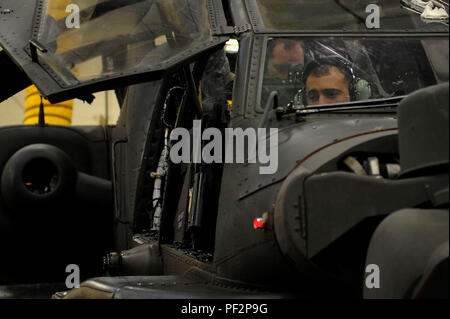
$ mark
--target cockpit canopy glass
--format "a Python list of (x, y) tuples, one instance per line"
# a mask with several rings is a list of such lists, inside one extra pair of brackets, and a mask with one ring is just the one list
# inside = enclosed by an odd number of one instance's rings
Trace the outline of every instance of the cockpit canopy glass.
[(207, 0), (45, 0), (45, 13), (39, 27), (38, 41), (50, 52), (40, 57), (69, 85), (74, 81), (83, 82), (107, 76), (114, 76), (147, 70), (150, 66), (159, 68), (188, 51), (212, 39), (212, 35), (208, 17)]
[(292, 30), (303, 31), (334, 31), (341, 30), (344, 32), (349, 32), (368, 31), (367, 24), (366, 24), (369, 14), (374, 12), (369, 5), (376, 5), (378, 9), (380, 19), (379, 28), (368, 30), (375, 32), (379, 31), (383, 32), (387, 31), (428, 32), (449, 32), (448, 23), (430, 23), (421, 19), (420, 13), (415, 12), (401, 5), (401, 0), (384, 0), (380, 1), (368, 0), (249, 0), (256, 1), (258, 9), (266, 29), (272, 31), (288, 31)]
[(260, 106), (264, 107), (273, 91), (277, 91), (279, 105), (285, 105), (291, 102), (298, 106), (304, 106), (341, 103), (345, 102), (387, 98), (406, 95), (424, 87), (447, 81), (449, 76), (448, 38), (403, 38), (395, 37), (389, 38), (369, 37), (365, 38), (345, 37), (329, 37), (315, 38), (274, 36), (268, 38)]

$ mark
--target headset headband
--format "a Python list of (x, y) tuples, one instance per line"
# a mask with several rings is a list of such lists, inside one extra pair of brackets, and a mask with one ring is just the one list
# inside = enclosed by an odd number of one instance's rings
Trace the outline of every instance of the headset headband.
[(347, 74), (351, 79), (352, 82), (356, 77), (354, 73), (353, 68), (347, 63), (337, 58), (329, 58), (325, 59), (311, 60), (305, 67), (303, 74), (303, 82), (304, 86), (306, 86), (306, 82), (309, 76), (312, 72), (314, 70), (321, 66), (326, 65), (334, 66), (337, 68), (343, 73)]
[(304, 105), (306, 105), (306, 83), (308, 78), (313, 71), (317, 68), (324, 65), (334, 66), (334, 67), (338, 68), (341, 73), (345, 74), (350, 77), (349, 86), (349, 91), (351, 100), (354, 101), (358, 99), (358, 93), (356, 87), (359, 80), (355, 75), (353, 69), (350, 64), (338, 58), (320, 58), (322, 59), (313, 60), (306, 64), (303, 72), (302, 79), (302, 89), (303, 93)]

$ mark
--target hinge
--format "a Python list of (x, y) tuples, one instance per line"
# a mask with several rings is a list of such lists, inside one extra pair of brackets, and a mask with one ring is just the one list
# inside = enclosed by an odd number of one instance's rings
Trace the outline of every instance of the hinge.
[(239, 35), (251, 30), (252, 30), (252, 28), (250, 24), (243, 24), (245, 25), (237, 26), (232, 26), (220, 27), (220, 29), (219, 34), (214, 34), (218, 36), (233, 35), (239, 36)]

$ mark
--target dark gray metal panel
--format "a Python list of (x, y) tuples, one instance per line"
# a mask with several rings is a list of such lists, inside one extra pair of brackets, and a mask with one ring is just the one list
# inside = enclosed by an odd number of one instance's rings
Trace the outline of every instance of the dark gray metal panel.
[(208, 4), (209, 16), (211, 27), (212, 32), (214, 35), (219, 34), (224, 34), (227, 28), (227, 23), (222, 4), (221, 0), (208, 0)]
[(305, 199), (307, 242), (307, 256), (311, 258), (364, 219), (371, 216), (386, 215), (401, 208), (414, 207), (430, 201), (430, 194), (448, 186), (448, 176), (426, 177), (395, 181), (364, 176), (341, 172), (337, 172), (319, 175), (315, 175), (305, 180)]
[(402, 175), (409, 175), (420, 172), (426, 169), (433, 170), (440, 166), (444, 166), (443, 170), (448, 172), (449, 156), (449, 84), (446, 83), (426, 88), (418, 91), (408, 96), (400, 103), (399, 110), (399, 137), (400, 159), (402, 170)]
[[(388, 146), (389, 140), (397, 136), (395, 131), (390, 131), (386, 132), (377, 132), (370, 134), (358, 136), (329, 146), (320, 150), (306, 159), (288, 175), (286, 179), (282, 184), (278, 193), (275, 206), (274, 219), (275, 234), (282, 251), (294, 261), (298, 269), (303, 270), (310, 270), (311, 266), (307, 262), (308, 251), (306, 238), (307, 236), (307, 202), (305, 198), (305, 180), (313, 173), (323, 171), (324, 167), (349, 153), (355, 150), (361, 151), (362, 148), (374, 150), (374, 143), (379, 142), (387, 150), (391, 150), (392, 146)], [(338, 170), (335, 163), (331, 171)], [(329, 218), (327, 216), (322, 222), (327, 223)], [(330, 195), (330, 192), (324, 192), (324, 197)], [(338, 188), (338, 186), (333, 184), (333, 187)], [(376, 151), (380, 151), (377, 147)]]
[[(144, 165), (146, 147), (152, 142), (154, 136), (149, 136), (150, 127), (152, 124), (152, 119), (159, 120), (159, 116), (153, 117), (158, 100), (161, 94), (162, 81), (153, 82), (136, 85), (129, 88), (117, 125), (113, 132), (112, 148), (114, 163), (114, 178), (116, 189), (116, 219), (119, 223), (118, 227), (126, 229), (118, 232), (130, 232), (128, 237), (131, 237), (131, 230), (133, 226), (135, 211), (136, 197), (139, 190), (138, 185), (143, 173), (142, 168)], [(119, 251), (128, 249), (127, 244), (123, 243), (116, 247)]]
[[(272, 206), (275, 202), (275, 198), (280, 185), (273, 185), (242, 200), (236, 201), (237, 191), (236, 184), (245, 172), (245, 168), (238, 165), (226, 165), (224, 172), (216, 228), (216, 235), (214, 257), (214, 263), (220, 276), (240, 281), (265, 285), (284, 286), (285, 288), (293, 285), (293, 281), (297, 281), (306, 278), (299, 278), (297, 273), (293, 266), (287, 263), (278, 246), (273, 229)], [(269, 212), (269, 219), (265, 229), (253, 229), (253, 222), (256, 217), (261, 217), (265, 212)], [(304, 288), (303, 284), (298, 287)]]
[[(364, 286), (364, 298), (371, 299), (381, 298), (388, 299), (410, 298), (416, 283), (427, 272), (430, 261), (433, 261), (433, 254), (446, 243), (446, 254), (448, 259), (449, 221), (449, 210), (404, 209), (391, 215), (380, 224), (373, 236), (367, 253), (366, 265), (375, 264), (380, 268), (380, 289), (369, 289)], [(444, 284), (448, 287), (448, 282)], [(445, 254), (441, 255), (445, 258)]]
[[(279, 183), (283, 178), (271, 180), (275, 175), (259, 175), (258, 165), (232, 164), (226, 164), (224, 170), (216, 232), (215, 262), (220, 273), (230, 277), (245, 278), (253, 280), (269, 281), (275, 277), (267, 275), (267, 273), (277, 273), (279, 283), (288, 278), (303, 279), (293, 267), (294, 263), (289, 265), (278, 246), (281, 242), (275, 238), (274, 229), (273, 211), (281, 185)], [(284, 154), (279, 160), (279, 171), (285, 172), (286, 176), (297, 166), (300, 161), (308, 157), (301, 167), (307, 167), (313, 172), (326, 163), (354, 146), (367, 141), (385, 136), (392, 136), (397, 133), (395, 129), (386, 131), (380, 130), (384, 127), (395, 127), (396, 123), (395, 119), (378, 119), (374, 120), (364, 119), (349, 120), (327, 119), (312, 123), (308, 122), (292, 126), (280, 132), (280, 147), (279, 154)], [(252, 226), (253, 219), (262, 216), (265, 212), (269, 212), (269, 222), (266, 230), (254, 230)], [(240, 191), (251, 182), (256, 186), (254, 192), (241, 196)], [(332, 145), (333, 151), (323, 156), (318, 152), (317, 156), (311, 156), (328, 144)], [(260, 262), (264, 262), (266, 272), (251, 270)], [(290, 231), (290, 227), (281, 227), (279, 231), (284, 234)], [(343, 137), (339, 144), (339, 139), (334, 140), (333, 134), (337, 137)], [(293, 202), (298, 204), (298, 192)], [(267, 180), (268, 184), (257, 184)], [(295, 262), (295, 257), (289, 256), (291, 260)], [(357, 132), (362, 132), (362, 136), (358, 136)], [(354, 139), (347, 137), (357, 135)], [(266, 270), (273, 268), (273, 272)], [(334, 128), (333, 130), (324, 128)]]
[(32, 62), (31, 58), (24, 50), (33, 34), (33, 23), (35, 10), (42, 6), (42, 1), (38, 0), (28, 0), (24, 1), (10, 0), (2, 0), (2, 10), (9, 9), (12, 13), (0, 15), (0, 43), (3, 48), (11, 58), (27, 75), (34, 82), (39, 84), (38, 86), (41, 91), (49, 92), (60, 88), (48, 73), (47, 73), (37, 64)]
[[(0, 15), (0, 44), (8, 54), (20, 67), (34, 83), (42, 94), (53, 103), (73, 98), (89, 99), (88, 94), (99, 91), (107, 90), (132, 84), (160, 79), (166, 74), (174, 71), (196, 59), (203, 54), (207, 54), (214, 51), (228, 40), (228, 37), (212, 37), (211, 41), (197, 45), (159, 65), (151, 65), (139, 70), (133, 70), (129, 73), (112, 76), (105, 75), (104, 77), (95, 79), (80, 83), (76, 79), (71, 83), (64, 82), (53, 69), (49, 67), (39, 58), (39, 63), (34, 63), (28, 53), (29, 49), (29, 41), (35, 36), (38, 29), (38, 20), (42, 12), (35, 15), (35, 8), (37, 13), (44, 8), (42, 0), (3, 0), (2, 9), (10, 9), (12, 13)], [(218, 27), (222, 24), (224, 19), (220, 1), (214, 0), (209, 0), (208, 5), (210, 21), (214, 26)], [(43, 55), (50, 53), (39, 52)]]
[[(248, 168), (244, 165), (225, 165), (219, 208), (219, 213), (216, 226), (216, 244), (214, 261), (220, 274), (229, 278), (282, 285), (294, 280), (301, 282), (300, 286), (305, 287), (307, 280), (317, 280), (323, 282), (328, 276), (306, 261), (306, 247), (299, 253), (290, 253), (289, 245), (294, 246), (294, 243), (300, 245), (305, 242), (298, 231), (298, 236), (290, 240), (280, 240), (280, 236), (288, 236), (292, 233), (297, 233), (299, 202), (298, 198), (302, 190), (301, 183), (292, 187), (289, 199), (278, 197), (288, 194), (280, 187), (284, 187), (279, 182), (275, 182), (268, 186), (240, 199), (235, 200), (239, 190), (235, 186), (245, 183), (246, 179), (261, 177), (248, 174)], [(372, 140), (395, 137), (396, 130), (384, 132), (377, 131), (338, 143), (310, 157), (299, 167), (292, 174), (302, 170), (307, 176), (328, 162), (339, 156), (358, 145)], [(253, 230), (253, 219), (261, 216), (266, 212), (270, 215), (265, 230)], [(280, 202), (295, 213), (283, 220), (281, 226), (277, 225), (278, 209)], [(264, 267), (257, 266), (264, 263)]]
[(259, 9), (255, 0), (245, 0), (245, 3), (249, 17), (255, 33), (265, 33), (266, 31)]
[(242, 34), (239, 39), (239, 43), (240, 49), (237, 62), (236, 76), (235, 81), (233, 92), (233, 111), (231, 115), (233, 119), (238, 118), (244, 117), (246, 108), (247, 88), (248, 82), (250, 78), (248, 74), (250, 66), (251, 53), (251, 49), (253, 41), (253, 37), (248, 34)]
[(397, 121), (392, 118), (379, 118), (369, 119), (365, 118), (355, 119), (344, 119), (327, 119), (313, 120), (300, 124), (295, 124), (279, 131), (279, 153), (284, 155), (279, 157), (277, 173), (270, 175), (259, 175), (259, 165), (255, 164), (247, 164), (245, 175), (240, 178), (245, 179), (239, 187), (238, 198), (243, 198), (271, 184), (283, 180), (296, 165), (309, 155), (325, 146), (338, 143), (353, 136), (357, 136), (363, 134), (379, 132), (385, 130), (391, 130), (397, 128)]
[(251, 61), (248, 77), (250, 78), (247, 88), (248, 92), (246, 104), (246, 118), (257, 118), (259, 114), (254, 114), (257, 113), (261, 114), (265, 112), (264, 111), (263, 106), (259, 104), (261, 104), (261, 86), (265, 70), (266, 43), (267, 39), (264, 37), (259, 35), (255, 35), (253, 41)]

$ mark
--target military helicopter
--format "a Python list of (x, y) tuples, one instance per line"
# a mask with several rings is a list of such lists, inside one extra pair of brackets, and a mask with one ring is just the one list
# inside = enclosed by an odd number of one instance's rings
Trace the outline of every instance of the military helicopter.
[[(0, 89), (0, 102), (33, 83), (43, 96), (55, 104), (74, 97), (91, 103), (95, 92), (114, 89), (122, 108), (116, 126), (72, 127), (46, 125), (46, 109), (41, 105), (39, 125), (0, 127), (0, 240), (2, 252), (0, 267), (0, 296), (6, 298), (41, 297), (66, 298), (317, 298), (337, 295), (343, 298), (448, 298), (449, 225), (448, 220), (448, 130), (448, 1), (433, 1), (425, 19), (417, 1), (273, 0), (2, 0), (0, 4), (0, 65), (9, 82)], [(309, 86), (310, 76), (326, 76), (318, 71), (325, 62), (348, 78), (348, 101), (321, 103)], [(210, 137), (196, 142), (203, 155), (214, 134), (220, 142), (214, 149), (214, 161), (206, 161), (188, 153), (186, 161), (173, 162), (171, 154), (181, 140), (174, 132), (183, 130), (189, 141), (183, 144), (195, 148), (195, 135), (213, 132)], [(256, 140), (273, 149), (274, 163), (254, 161)], [(247, 147), (240, 159), (226, 161), (227, 145), (237, 146), (238, 132)], [(66, 266), (75, 264), (80, 270), (81, 284), (68, 290)], [(59, 19), (51, 10), (65, 10), (71, 4), (71, 9)], [(235, 129), (231, 144), (225, 139), (230, 129)], [(275, 170), (261, 173), (268, 165), (275, 164)], [(335, 91), (323, 90), (331, 100)]]

